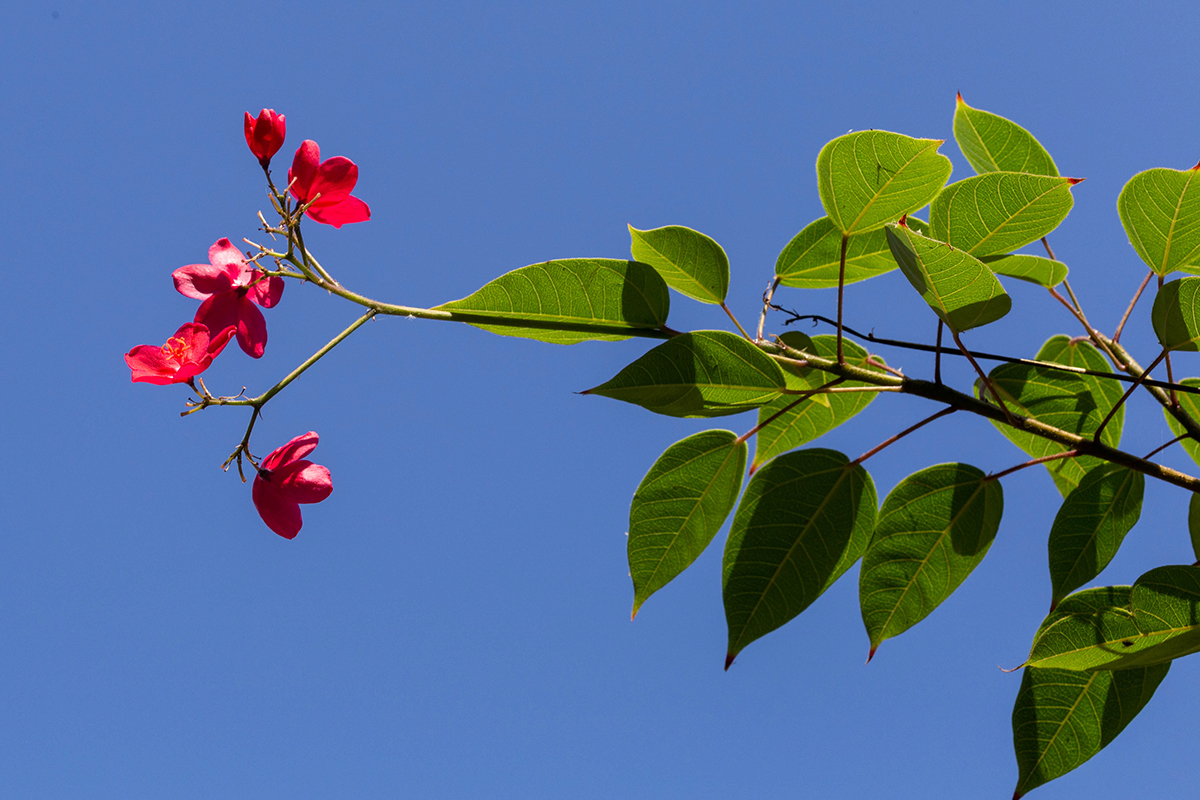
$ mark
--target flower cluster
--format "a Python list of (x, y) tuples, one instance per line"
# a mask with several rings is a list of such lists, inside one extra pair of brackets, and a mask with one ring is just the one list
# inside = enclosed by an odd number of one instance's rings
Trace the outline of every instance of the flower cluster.
[[(208, 250), (208, 264), (190, 264), (171, 273), (177, 292), (201, 302), (192, 322), (184, 323), (164, 345), (137, 345), (124, 356), (133, 381), (161, 385), (184, 383), (196, 390), (195, 379), (205, 371), (233, 338), (250, 358), (262, 358), (267, 342), (266, 322), (260, 308), (275, 308), (283, 295), (285, 269), (273, 274), (258, 267), (255, 259), (249, 259), (227, 238), (218, 239)], [(318, 444), (318, 434), (310, 432), (291, 440), (258, 462), (250, 454), (245, 442), (235, 452), (235, 457), (247, 456), (257, 471), (252, 490), (253, 505), (269, 528), (282, 537), (293, 539), (303, 526), (299, 504), (322, 502), (333, 491), (329, 469), (304, 459)], [(279, 195), (270, 184), (279, 209), (290, 209), (285, 195), (288, 190), (299, 206), (295, 207), (316, 222), (340, 228), (344, 224), (370, 220), (370, 209), (364, 201), (351, 195), (359, 177), (356, 163), (341, 156), (321, 161), (319, 145), (308, 139), (299, 146), (288, 173), (289, 189)], [(270, 179), (270, 162), (284, 143), (286, 132), (285, 116), (264, 108), (256, 118), (246, 111), (244, 122), (246, 144)], [(203, 400), (191, 404), (202, 407), (238, 399), (210, 396), (201, 382)], [(284, 210), (289, 238), (300, 217)], [(241, 401), (242, 405), (253, 404), (256, 412), (269, 395), (260, 400)]]

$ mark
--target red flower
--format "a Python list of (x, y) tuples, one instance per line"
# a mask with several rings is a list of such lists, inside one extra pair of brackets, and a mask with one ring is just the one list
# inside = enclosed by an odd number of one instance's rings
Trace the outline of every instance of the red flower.
[(158, 385), (186, 382), (206, 369), (234, 335), (234, 329), (227, 329), (215, 338), (210, 338), (210, 331), (204, 324), (188, 323), (180, 327), (176, 333), (163, 346), (141, 345), (135, 347), (125, 355), (125, 359), (132, 372), (131, 378), (133, 382), (145, 382)]
[(228, 328), (235, 329), (240, 347), (251, 357), (258, 358), (263, 355), (267, 338), (265, 319), (255, 304), (269, 309), (279, 303), (285, 283), (281, 277), (264, 278), (261, 272), (243, 260), (241, 252), (223, 237), (209, 248), (210, 264), (195, 264), (178, 268), (172, 275), (177, 290), (186, 296), (204, 301), (197, 311), (194, 321), (207, 326), (210, 331), (223, 331)]
[(370, 210), (366, 203), (350, 195), (356, 184), (358, 176), (358, 168), (351, 160), (337, 156), (320, 163), (320, 150), (318, 144), (311, 140), (305, 140), (296, 152), (288, 177), (293, 196), (303, 204), (317, 197), (306, 213), (315, 221), (340, 228), (343, 224), (365, 221), (370, 218)]
[(263, 109), (256, 120), (251, 116), (250, 112), (246, 112), (244, 122), (246, 141), (251, 151), (258, 159), (261, 166), (266, 169), (269, 165), (271, 159), (281, 147), (285, 138), (285, 116), (277, 113), (272, 109)]
[(284, 538), (293, 539), (303, 526), (299, 504), (321, 502), (332, 493), (331, 475), (327, 468), (302, 458), (314, 450), (320, 440), (317, 433), (309, 432), (293, 439), (267, 456), (262, 462), (252, 488), (252, 498), (258, 513), (270, 529)]

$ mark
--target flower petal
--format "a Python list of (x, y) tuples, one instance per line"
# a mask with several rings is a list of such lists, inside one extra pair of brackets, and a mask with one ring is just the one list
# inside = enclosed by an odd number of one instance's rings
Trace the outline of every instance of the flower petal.
[(267, 470), (274, 471), (303, 458), (313, 451), (319, 443), (319, 437), (317, 433), (311, 431), (295, 438), (273, 451), (262, 461), (262, 468)]
[(354, 162), (344, 157), (332, 157), (320, 164), (310, 188), (309, 198), (320, 192), (321, 196), (314, 205), (322, 206), (334, 205), (348, 197), (356, 185), (358, 177), (358, 168)]
[(293, 539), (302, 528), (302, 518), (299, 506), (295, 501), (288, 499), (273, 485), (264, 480), (261, 476), (256, 476), (252, 489), (252, 498), (257, 511), (264, 522), (273, 532), (287, 539)]
[(316, 175), (320, 161), (320, 150), (316, 142), (311, 140), (305, 140), (297, 150), (288, 177), (292, 187), (292, 195), (302, 202), (306, 202), (310, 196), (310, 187)]
[[(240, 273), (245, 258), (239, 249), (234, 246), (228, 238), (221, 238), (210, 247), (208, 253), (211, 263), (215, 266), (225, 269), (232, 277)], [(237, 268), (231, 271), (229, 267)]]
[(285, 286), (285, 282), (282, 277), (274, 276), (261, 281), (262, 273), (255, 269), (251, 275), (252, 286), (247, 296), (254, 302), (265, 308), (271, 308), (278, 304)]
[(174, 271), (172, 275), (175, 287), (181, 294), (195, 299), (204, 300), (212, 295), (229, 290), (233, 287), (233, 277), (228, 274), (223, 267), (210, 264), (195, 264), (182, 267)]
[(211, 296), (202, 303), (197, 310), (194, 321), (206, 326), (210, 332), (218, 334), (230, 328), (236, 328), (239, 322), (240, 298), (235, 291), (225, 291)]
[(140, 345), (131, 349), (124, 357), (127, 364), (131, 370), (131, 382), (145, 382), (157, 385), (165, 385), (177, 382), (175, 378), (178, 366), (170, 359), (164, 353), (161, 347), (149, 345)]
[(237, 301), (237, 339), (240, 347), (245, 353), (253, 358), (260, 358), (264, 353), (267, 340), (267, 330), (264, 317), (257, 307), (246, 297), (239, 297)]
[(272, 485), (278, 485), (280, 492), (290, 500), (303, 504), (317, 503), (327, 499), (333, 490), (330, 471), (325, 467), (306, 460), (299, 460), (275, 472), (272, 476)]
[(314, 206), (308, 210), (307, 215), (318, 222), (332, 225), (338, 229), (344, 224), (366, 221), (370, 219), (370, 210), (366, 203), (358, 198), (351, 196), (336, 205), (329, 207), (322, 207)]

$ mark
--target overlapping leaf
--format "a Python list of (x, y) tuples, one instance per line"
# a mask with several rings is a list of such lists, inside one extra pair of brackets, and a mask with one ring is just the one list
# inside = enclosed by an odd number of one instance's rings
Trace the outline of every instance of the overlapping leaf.
[(1079, 180), (1010, 172), (993, 172), (965, 179), (947, 186), (930, 205), (930, 228), (932, 238), (947, 242), (979, 258), (1007, 253), (1039, 239), (1054, 230), (1066, 217), (1074, 203), (1070, 188)]
[(635, 593), (632, 614), (634, 618), (645, 600), (688, 567), (708, 545), (732, 510), (741, 487), (748, 451), (746, 443), (737, 441), (737, 436), (730, 431), (712, 430), (690, 436), (670, 446), (655, 463), (640, 484), (631, 504), (628, 540), (628, 560)]
[(1056, 286), (1067, 277), (1068, 267), (1060, 261), (1027, 254), (1007, 254), (1003, 255), (985, 257), (981, 259), (993, 272), (1037, 284), (1048, 288)]
[[(783, 286), (812, 289), (837, 287), (841, 261), (840, 251), (842, 234), (828, 217), (822, 217), (804, 228), (786, 246), (777, 259), (776, 274)], [(847, 243), (844, 284), (849, 284), (865, 280), (897, 269), (897, 264), (891, 253), (884, 230), (880, 228), (870, 232), (850, 236)], [(906, 221), (910, 228), (924, 235), (928, 230), (928, 224), (917, 218), (909, 216)]]
[(921, 235), (900, 224), (890, 223), (885, 229), (890, 249), (905, 276), (931, 308), (952, 330), (960, 332), (987, 324), (1003, 317), (1011, 309), (1011, 300), (991, 270), (976, 258), (952, 246)]
[(885, 499), (860, 571), (860, 602), (863, 620), (870, 638), (872, 656), (880, 642), (898, 635), (923, 620), (961, 584), (986, 554), (998, 530), (1003, 509), (1003, 493), (999, 481), (988, 480), (982, 471), (964, 463), (934, 465), (911, 475), (899, 483)]
[(1200, 566), (1200, 494), (1193, 493), (1190, 500), (1189, 505), (1188, 523), (1190, 540), (1193, 548), (1193, 553), (1196, 557), (1196, 565)]
[(937, 152), (943, 140), (917, 139), (886, 131), (861, 131), (839, 137), (827, 143), (818, 154), (817, 174), (820, 199), (829, 218), (840, 232), (847, 235), (866, 233), (923, 207), (935, 197), (949, 178), (952, 168), (950, 160)]
[(729, 280), (729, 263), (727, 255), (718, 243), (704, 234), (683, 226), (670, 226), (644, 231), (628, 226), (631, 236), (631, 254), (635, 260), (649, 264), (656, 269), (668, 285), (685, 295), (701, 302), (719, 304), (724, 302), (727, 293)]
[(1176, 351), (1200, 351), (1200, 278), (1183, 278), (1168, 282), (1160, 288), (1152, 308), (1152, 325), (1157, 336), (1164, 349)]
[[(1004, 364), (992, 370), (988, 376), (1000, 393), (1005, 404), (1013, 412), (1082, 436), (1092, 435), (1100, 423), (1121, 397), (1123, 389), (1117, 381), (1086, 375), (1078, 375), (1030, 365)], [(1035, 359), (1104, 372), (1112, 371), (1104, 357), (1088, 343), (1057, 334), (1049, 339), (1038, 352)], [(1102, 462), (1090, 455), (1052, 461), (1045, 464), (1060, 492), (1065, 496), (1081, 481), (1085, 473)], [(1067, 447), (1016, 429), (1002, 423), (993, 422), (1001, 433), (1030, 456), (1037, 458), (1066, 451)], [(1112, 447), (1119, 446), (1125, 407), (1120, 407), (1101, 434), (1101, 442)]]
[[(1200, 650), (1200, 566), (1166, 566), (1154, 569), (1141, 576), (1133, 587), (1107, 587), (1103, 590), (1092, 589), (1068, 596), (1042, 624), (1035, 637), (1027, 665), (1078, 670), (1117, 670), (1161, 664)], [(1075, 601), (1082, 594), (1086, 601)], [(1105, 590), (1108, 602), (1103, 602)]]
[(1146, 264), (1158, 275), (1165, 276), (1175, 270), (1195, 273), (1200, 272), (1200, 179), (1200, 165), (1184, 171), (1161, 168), (1144, 171), (1132, 177), (1118, 196), (1118, 212), (1131, 245)]
[(811, 449), (788, 453), (771, 461), (753, 476), (736, 511), (724, 555), (723, 594), (729, 634), (726, 668), (746, 645), (787, 622), (800, 613), (857, 561), (868, 541), (875, 521), (876, 495), (871, 476), (859, 465), (851, 464), (843, 454), (831, 450)]
[[(756, 433), (756, 446), (753, 469), (776, 455), (801, 446), (812, 441), (846, 421), (864, 409), (878, 394), (874, 392), (852, 392), (818, 395), (805, 399)], [(811, 338), (802, 333), (790, 330), (779, 338), (790, 347), (830, 359), (836, 359), (836, 336), (822, 335)], [(799, 368), (784, 365), (784, 372), (788, 389), (802, 391), (815, 389), (831, 382), (832, 376), (822, 371), (810, 368)], [(860, 368), (873, 369), (867, 362), (869, 354), (860, 345), (843, 338), (844, 355), (847, 363)], [(796, 401), (794, 395), (784, 395), (759, 408), (760, 425)], [(854, 380), (838, 384), (839, 388), (867, 386)]]
[(1110, 463), (1102, 463), (1087, 472), (1077, 487), (1068, 494), (1055, 519), (1048, 540), (1049, 564), (1052, 587), (1052, 609), (1072, 591), (1091, 581), (1106, 567), (1118, 550), (1123, 539), (1136, 523), (1140, 515), (1145, 483), (1143, 474), (1125, 467)]
[[(1177, 392), (1176, 395), (1180, 408), (1194, 419), (1200, 420), (1200, 395), (1184, 392)], [(1200, 443), (1191, 438), (1182, 439), (1180, 444), (1188, 455), (1200, 465)], [(1185, 430), (1182, 424), (1164, 407), (1163, 413), (1169, 427), (1176, 436), (1184, 435)], [(1183, 385), (1200, 388), (1200, 378), (1187, 378), (1177, 382)], [(1200, 495), (1192, 495), (1196, 497)]]
[(1058, 177), (1058, 170), (1051, 156), (1034, 136), (1021, 126), (1001, 116), (968, 106), (959, 94), (957, 101), (953, 125), (955, 139), (972, 168), (979, 174), (998, 171), (1021, 172)]
[(1012, 718), (1014, 745), (1019, 774), (1013, 800), (1081, 765), (1114, 740), (1146, 705), (1169, 670), (1170, 663), (1150, 667), (1121, 670), (1084, 672), (1059, 669), (1026, 668), (1014, 707)]
[[(438, 306), (437, 310), (472, 313), (517, 320), (537, 320), (548, 327), (518, 327), (470, 323), (494, 333), (534, 339), (559, 344), (572, 344), (587, 340), (619, 340), (627, 338), (619, 329), (660, 328), (665, 324), (669, 309), (667, 285), (652, 267), (637, 262), (607, 259), (567, 259), (531, 265), (505, 274), (485, 285), (468, 297)], [(603, 333), (555, 330), (554, 325), (604, 326), (612, 331)]]
[(676, 417), (713, 417), (739, 413), (753, 409), (777, 397), (786, 385), (782, 371), (773, 360), (745, 339), (724, 331), (697, 331), (674, 337), (650, 351), (622, 370), (609, 381), (582, 393), (600, 395), (640, 405), (653, 412)]

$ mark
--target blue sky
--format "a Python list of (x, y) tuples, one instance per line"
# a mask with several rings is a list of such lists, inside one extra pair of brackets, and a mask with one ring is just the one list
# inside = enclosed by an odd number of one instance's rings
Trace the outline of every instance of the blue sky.
[[(931, 4), (352, 4), (93, 4), (37, 1), (0, 8), (5, 266), (0, 332), (6, 456), (0, 469), (0, 774), (11, 797), (843, 797), (1009, 797), (1016, 779), (1009, 716), (1020, 678), (995, 668), (1020, 664), (1050, 596), (1044, 543), (1059, 498), (1045, 471), (1030, 469), (1005, 479), (1006, 513), (993, 550), (964, 586), (920, 626), (884, 645), (868, 667), (854, 570), (796, 621), (748, 647), (725, 674), (719, 542), (629, 622), (632, 593), (624, 557), (629, 500), (646, 470), (670, 443), (709, 426), (748, 430), (751, 419), (673, 420), (577, 391), (599, 384), (647, 349), (644, 341), (555, 347), (440, 323), (381, 318), (365, 328), (270, 404), (254, 435), (258, 453), (314, 429), (336, 488), (291, 543), (271, 534), (254, 513), (248, 486), (217, 469), (245, 430), (243, 409), (213, 409), (180, 420), (186, 389), (131, 384), (121, 355), (138, 343), (160, 343), (195, 311), (171, 286), (170, 271), (202, 260), (216, 238), (255, 238), (255, 212), (267, 208), (259, 171), (242, 138), (242, 113), (271, 107), (288, 116), (282, 167), (305, 137), (357, 162), (372, 221), (335, 230), (308, 225), (305, 240), (342, 282), (370, 296), (420, 306), (460, 298), (507, 270), (550, 258), (627, 256), (628, 230), (680, 223), (710, 234), (730, 253), (732, 309), (748, 320), (783, 245), (821, 212), (812, 164), (826, 140), (869, 127), (946, 140), (956, 179), (972, 174), (950, 137), (955, 94), (1029, 127), (1078, 185), (1074, 212), (1051, 238), (1091, 319), (1110, 331), (1144, 273), (1116, 217), (1115, 196), (1133, 173), (1152, 167), (1190, 168), (1200, 157), (1194, 6), (1089, 3)], [(1034, 797), (1170, 796), (1195, 786), (1196, 663), (1180, 660), (1143, 714), (1099, 757)], [(213, 390), (262, 392), (355, 318), (353, 306), (294, 285), (267, 317), (271, 340), (260, 362), (231, 349), (205, 375)], [(996, 472), (1025, 459), (987, 423), (956, 414), (867, 462), (881, 497), (907, 473), (956, 459)], [(1183, 492), (1150, 484), (1141, 521), (1101, 580), (1125, 584), (1157, 564), (1191, 562)], [(934, 318), (896, 272), (847, 291), (847, 321), (885, 337), (929, 339)], [(1014, 312), (965, 340), (979, 349), (1031, 355), (1050, 335), (1078, 331), (1042, 290), (1010, 283)], [(818, 443), (854, 456), (932, 411), (913, 399), (884, 398)], [(1171, 437), (1158, 409), (1136, 397), (1125, 430), (1126, 449), (1144, 453)], [(718, 312), (675, 295), (672, 327), (724, 327)], [(1123, 340), (1145, 364), (1157, 353), (1143, 302)], [(834, 293), (786, 290), (782, 304), (829, 314)], [(929, 372), (924, 355), (879, 350), (911, 375)], [(1162, 461), (1195, 472), (1178, 447)], [(1182, 356), (1178, 374), (1200, 374), (1195, 357)], [(957, 364), (947, 376), (965, 387), (972, 377)]]

